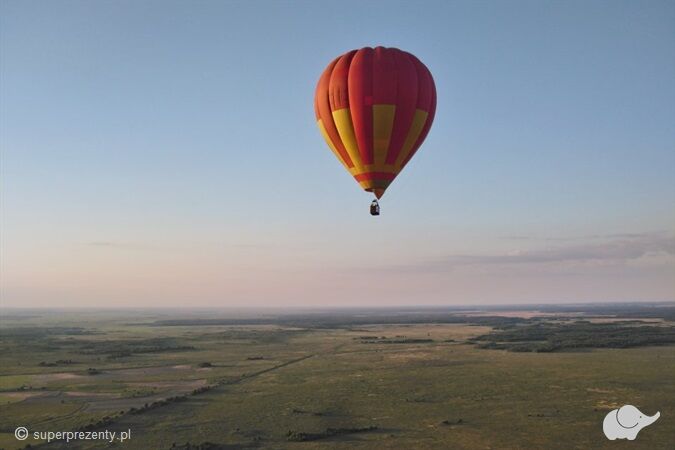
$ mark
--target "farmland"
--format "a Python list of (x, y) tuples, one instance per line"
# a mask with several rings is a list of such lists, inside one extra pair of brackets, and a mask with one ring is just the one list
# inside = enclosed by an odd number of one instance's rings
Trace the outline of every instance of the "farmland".
[[(593, 307), (552, 310), (409, 310), (335, 311), (265, 314), (216, 312), (136, 311), (4, 311), (0, 333), (0, 448), (104, 448), (107, 441), (46, 442), (31, 438), (34, 431), (102, 430), (131, 431), (131, 438), (115, 448), (260, 448), (293, 449), (347, 448), (378, 449), (505, 448), (610, 448), (623, 446), (606, 440), (600, 427), (607, 411), (630, 402), (649, 414), (661, 411), (661, 420), (642, 432), (631, 448), (672, 448), (675, 423), (675, 331), (672, 304), (655, 307)], [(14, 429), (23, 425), (32, 433), (26, 441), (15, 440)]]

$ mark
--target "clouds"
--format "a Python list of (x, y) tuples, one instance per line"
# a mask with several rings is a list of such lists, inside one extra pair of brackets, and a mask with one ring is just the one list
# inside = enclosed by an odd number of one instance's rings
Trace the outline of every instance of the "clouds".
[(110, 249), (127, 250), (150, 250), (154, 248), (147, 244), (125, 242), (107, 241), (90, 241), (83, 244), (88, 247), (99, 248), (105, 249), (106, 248)]
[[(578, 238), (545, 238), (540, 240), (566, 242), (562, 244), (538, 246), (501, 253), (471, 255), (467, 254), (450, 254), (443, 258), (432, 261), (425, 261), (411, 266), (399, 266), (395, 269), (425, 272), (440, 271), (460, 267), (540, 265), (600, 263), (624, 263), (645, 257), (656, 256), (671, 258), (675, 255), (675, 237), (664, 233), (651, 233), (639, 234), (621, 234), (601, 236), (590, 236)], [(528, 240), (535, 239), (519, 235), (516, 240)]]
[(506, 236), (504, 239), (528, 241), (538, 241), (561, 242), (592, 240), (621, 239), (640, 239), (652, 236), (663, 236), (667, 234), (663, 231), (647, 233), (625, 233), (607, 234), (603, 235), (597, 234), (584, 236), (568, 237), (541, 237), (522, 235), (516, 235)]
[(103, 241), (94, 241), (92, 242), (88, 242), (83, 245), (97, 247), (127, 247), (128, 245), (129, 244), (117, 243), (119, 242)]
[(461, 255), (448, 257), (445, 262), (459, 264), (521, 264), (544, 263), (579, 262), (604, 261), (624, 261), (637, 259), (650, 254), (658, 254), (675, 255), (675, 238), (660, 236), (639, 236), (628, 238), (614, 239), (604, 242), (599, 242), (551, 247), (519, 251), (503, 255), (489, 255), (471, 256)]

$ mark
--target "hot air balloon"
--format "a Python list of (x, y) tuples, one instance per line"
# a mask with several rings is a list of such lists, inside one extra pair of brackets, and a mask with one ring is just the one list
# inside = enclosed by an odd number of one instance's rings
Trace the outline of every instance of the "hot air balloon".
[(379, 216), (379, 205), (377, 201), (417, 151), (427, 135), (433, 122), (436, 106), (436, 93), (434, 81), (428, 68), (414, 55), (396, 48), (367, 47), (350, 51), (338, 57), (327, 66), (320, 78), (315, 92), (315, 112), (318, 126), (326, 142), (337, 158), (365, 191), (374, 193), (376, 198), (371, 205), (371, 214)]

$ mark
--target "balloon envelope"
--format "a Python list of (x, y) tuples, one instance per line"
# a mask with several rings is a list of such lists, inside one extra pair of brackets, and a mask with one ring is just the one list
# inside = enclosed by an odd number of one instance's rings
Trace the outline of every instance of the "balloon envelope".
[(412, 54), (395, 48), (367, 47), (345, 53), (331, 62), (320, 77), (315, 93), (315, 112), (318, 126), (326, 142), (338, 159), (365, 191), (372, 192), (379, 198), (416, 152), (424, 140), (433, 122), (436, 106), (436, 91), (432, 75), (425, 65)]

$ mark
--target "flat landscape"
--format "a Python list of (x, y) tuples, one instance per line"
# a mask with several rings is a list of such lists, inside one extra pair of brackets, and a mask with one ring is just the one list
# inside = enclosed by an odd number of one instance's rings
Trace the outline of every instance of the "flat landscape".
[[(285, 313), (206, 311), (79, 311), (3, 310), (0, 332), (0, 448), (102, 448), (112, 446), (105, 441), (48, 442), (31, 438), (34, 431), (131, 431), (130, 439), (112, 444), (115, 448), (162, 449), (270, 448), (275, 449), (519, 449), (622, 448), (673, 449), (675, 440), (675, 304), (467, 309), (343, 310)], [(609, 410), (631, 403), (650, 415), (660, 411), (661, 419), (641, 432), (636, 441), (608, 441), (602, 433), (602, 421)], [(28, 440), (17, 441), (13, 430), (24, 425), (30, 432)]]

